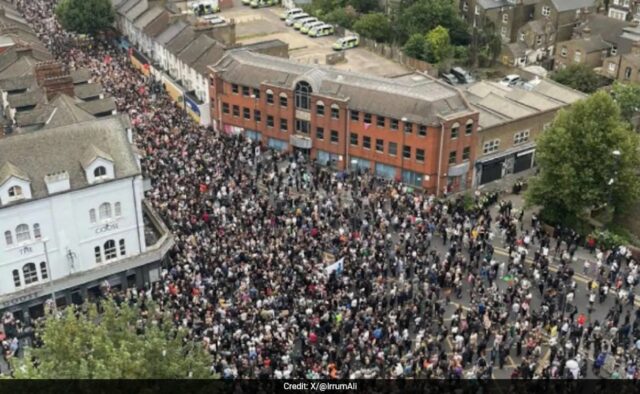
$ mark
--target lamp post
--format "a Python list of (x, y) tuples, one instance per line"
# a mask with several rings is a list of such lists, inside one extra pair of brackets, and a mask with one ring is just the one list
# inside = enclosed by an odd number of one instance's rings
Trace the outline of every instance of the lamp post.
[(613, 176), (609, 179), (608, 184), (608, 200), (607, 204), (610, 209), (612, 217), (614, 213), (614, 207), (612, 206), (613, 194), (613, 186), (616, 180), (621, 154), (620, 150), (616, 149), (610, 153), (614, 156), (615, 162), (614, 170), (613, 172)]
[(44, 250), (45, 258), (45, 263), (46, 263), (49, 282), (49, 286), (51, 287), (51, 295), (53, 302), (53, 307), (55, 312), (57, 312), (57, 304), (56, 299), (55, 292), (53, 289), (52, 273), (49, 259), (47, 246), (48, 238), (44, 237), (42, 240)]

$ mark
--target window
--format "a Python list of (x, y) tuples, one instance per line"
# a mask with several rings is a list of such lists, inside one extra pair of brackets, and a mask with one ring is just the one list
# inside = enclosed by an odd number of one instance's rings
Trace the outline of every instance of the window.
[(562, 57), (566, 57), (568, 52), (567, 48), (564, 45), (561, 49), (561, 53), (560, 53)]
[(19, 271), (16, 269), (12, 271), (14, 283), (15, 288), (16, 287), (20, 287), (21, 285), (21, 281)]
[(376, 151), (382, 153), (384, 152), (384, 141), (381, 139), (376, 139)]
[(235, 117), (239, 117), (240, 113), (240, 110), (238, 105), (233, 105), (232, 110), (232, 115)]
[(617, 55), (617, 47), (615, 46), (613, 46), (610, 51), (610, 55), (613, 56)]
[(35, 239), (39, 239), (41, 238), (41, 234), (40, 225), (37, 223), (36, 222), (33, 226), (34, 237)]
[(372, 124), (371, 123), (372, 115), (368, 113), (365, 113), (364, 116), (364, 123)]
[(500, 141), (499, 139), (495, 139), (484, 143), (483, 148), (483, 154), (488, 154), (496, 151), (499, 149)]
[(331, 118), (334, 119), (339, 119), (339, 107), (335, 104), (331, 106)]
[(250, 88), (246, 86), (243, 86), (242, 89), (242, 95), (245, 96), (250, 96)]
[(94, 249), (94, 254), (96, 262), (97, 263), (101, 263), (102, 261), (101, 248), (98, 246), (97, 245)]
[(337, 144), (339, 141), (339, 136), (337, 131), (336, 130), (332, 130), (330, 136), (331, 140), (331, 143)]
[(625, 80), (626, 79), (630, 79), (632, 71), (633, 70), (629, 67), (626, 67), (624, 75)]
[(526, 33), (522, 32), (520, 34), (520, 41), (525, 41), (525, 34)]
[(261, 122), (261, 111), (259, 110), (254, 110), (254, 121), (257, 122)]
[(457, 161), (457, 151), (451, 151), (449, 157), (449, 164), (455, 164)]
[(352, 121), (359, 121), (359, 112), (357, 111), (351, 110), (350, 113), (350, 117)]
[(390, 119), (390, 126), (391, 130), (398, 130), (398, 121), (399, 120), (391, 118), (393, 119)]
[(612, 62), (610, 63), (609, 63), (608, 67), (609, 71), (614, 72), (615, 72), (616, 68), (616, 64)]
[(98, 166), (98, 167), (94, 169), (94, 175), (96, 178), (101, 177), (106, 175), (106, 168), (103, 166)]
[(121, 239), (119, 242), (119, 248), (121, 257), (122, 256), (126, 255), (125, 239)]
[(111, 218), (112, 215), (111, 204), (106, 202), (102, 203), (99, 207), (99, 215), (101, 220)]
[(382, 116), (378, 115), (377, 118), (377, 127), (383, 128), (385, 125), (385, 118)]
[(394, 156), (398, 155), (397, 154), (397, 143), (393, 142), (389, 142), (388, 147), (388, 151), (389, 155)]
[[(312, 91), (311, 86), (306, 81), (301, 81), (296, 84), (294, 93), (295, 99), (295, 104), (296, 108), (305, 109), (310, 109), (311, 102), (310, 95)], [(281, 105), (286, 106), (286, 95), (285, 98), (285, 103), (282, 105), (282, 94), (281, 96)]]
[(403, 157), (407, 159), (410, 159), (411, 157), (411, 148), (412, 147), (404, 145), (406, 146), (403, 146)]
[(423, 137), (427, 135), (427, 126), (423, 125), (422, 125), (419, 126), (418, 135), (422, 137)]
[(404, 132), (407, 133), (412, 133), (413, 129), (413, 124), (409, 122), (404, 122)]
[(29, 229), (28, 225), (24, 224), (21, 224), (16, 227), (16, 239), (18, 243), (26, 241), (29, 241), (31, 238)]
[(506, 13), (502, 15), (502, 19), (503, 23), (507, 23), (509, 19), (509, 15)]
[(5, 234), (5, 241), (8, 246), (13, 244), (13, 239), (11, 231), (5, 231), (4, 236)]
[(529, 139), (529, 130), (524, 130), (522, 131), (516, 132), (514, 135), (514, 145), (516, 145), (524, 143), (528, 141)]
[(508, 30), (506, 26), (502, 26), (501, 29), (501, 36), (505, 37), (506, 38), (508, 31)]
[(274, 120), (273, 116), (269, 115), (267, 117), (267, 127), (271, 128), (274, 127)]
[(117, 257), (117, 253), (116, 248), (115, 241), (111, 240), (109, 240), (104, 243), (104, 249), (105, 261), (113, 260)]
[(538, 46), (542, 44), (542, 39), (543, 39), (542, 35), (538, 35), (536, 39), (536, 45), (538, 45)]
[(350, 144), (354, 146), (357, 146), (358, 144), (358, 134), (354, 133), (350, 133)]
[(222, 112), (225, 114), (229, 114), (230, 110), (229, 112), (229, 104), (227, 103), (222, 103)]
[(324, 116), (325, 112), (325, 110), (323, 102), (319, 101), (316, 104), (316, 114), (319, 116)]
[(48, 273), (47, 266), (46, 262), (42, 262), (41, 261), (40, 266), (41, 277), (43, 280), (48, 279)]
[(284, 132), (286, 132), (288, 128), (287, 121), (287, 119), (280, 118), (280, 130)]
[(253, 89), (253, 94), (254, 98), (259, 99), (260, 97), (260, 90), (256, 88)]
[(451, 131), (451, 139), (454, 139), (458, 137), (459, 133), (459, 125), (458, 123), (454, 123), (452, 126)]
[(19, 186), (14, 186), (8, 189), (8, 194), (10, 198), (17, 198), (22, 196), (23, 192), (22, 193), (22, 188)]
[(115, 215), (116, 217), (120, 217), (122, 215), (122, 211), (121, 204), (120, 202), (116, 202), (115, 205)]
[(465, 133), (467, 136), (472, 134), (473, 132), (473, 122), (472, 120), (468, 120), (465, 129)]
[(480, 15), (480, 12), (478, 7), (476, 4), (475, 9), (475, 15)]
[(425, 156), (425, 150), (423, 149), (416, 149), (416, 161), (423, 162), (424, 162)]
[(317, 127), (316, 132), (316, 138), (320, 140), (324, 140), (324, 129), (321, 127)]
[(288, 103), (288, 99), (286, 94), (281, 92), (279, 100), (281, 108), (282, 107), (287, 107)]
[(96, 221), (96, 213), (95, 209), (90, 209), (89, 213), (90, 219), (90, 223), (95, 223)]
[(371, 137), (365, 136), (363, 138), (363, 147), (366, 149), (370, 149), (371, 147)]
[(310, 130), (310, 122), (308, 121), (303, 120), (299, 119), (295, 119), (295, 130), (298, 132), (305, 134), (309, 134)]
[(574, 62), (578, 63), (581, 62), (581, 52), (580, 50), (576, 50), (574, 54)]
[(232, 92), (236, 94), (239, 92), (239, 86), (236, 84), (232, 84)]
[(248, 120), (249, 118), (250, 120), (250, 109), (245, 107), (244, 109), (243, 107), (243, 118)]
[(549, 6), (543, 6), (541, 12), (543, 16), (547, 17), (551, 15), (551, 10)]
[(267, 90), (266, 93), (267, 102), (268, 104), (272, 104), (274, 103), (274, 99), (273, 92), (271, 90)]
[(462, 160), (464, 161), (468, 161), (470, 157), (470, 147), (465, 147), (463, 150)]
[(24, 280), (26, 285), (37, 282), (38, 281), (38, 277), (36, 269), (36, 265), (33, 263), (28, 263), (23, 266), (23, 272)]

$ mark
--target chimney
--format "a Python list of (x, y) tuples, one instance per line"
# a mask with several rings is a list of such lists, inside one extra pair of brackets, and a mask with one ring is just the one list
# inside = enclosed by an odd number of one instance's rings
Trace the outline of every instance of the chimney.
[(55, 173), (47, 174), (44, 178), (47, 190), (50, 195), (56, 193), (68, 190), (70, 189), (70, 184), (69, 175), (67, 171), (62, 171)]
[(73, 80), (70, 74), (63, 69), (62, 63), (55, 61), (47, 61), (36, 64), (35, 70), (36, 79), (40, 87), (46, 92), (47, 100), (51, 100), (58, 94), (63, 93), (71, 97), (75, 96)]
[(591, 31), (590, 27), (586, 26), (582, 31), (582, 38), (586, 40), (589, 40), (591, 37)]

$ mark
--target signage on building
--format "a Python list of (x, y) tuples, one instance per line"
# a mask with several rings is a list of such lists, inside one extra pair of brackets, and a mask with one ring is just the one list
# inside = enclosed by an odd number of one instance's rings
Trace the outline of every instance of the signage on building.
[(186, 95), (185, 96), (184, 95), (185, 101), (189, 109), (199, 116), (201, 115), (199, 107), (197, 103)]
[(311, 121), (311, 115), (309, 111), (296, 110), (296, 111), (295, 115), (297, 119), (308, 121)]
[(312, 140), (308, 137), (306, 137), (298, 135), (291, 135), (290, 138), (290, 144), (295, 147), (303, 149), (311, 149), (312, 147)]
[(117, 229), (118, 229), (118, 224), (116, 223), (109, 223), (95, 229), (95, 233), (98, 234), (104, 233), (110, 231)]
[(37, 291), (30, 294), (28, 294), (18, 297), (12, 299), (4, 302), (1, 302), (0, 305), (2, 308), (7, 307), (25, 302), (36, 298), (40, 295)]
[(19, 250), (20, 255), (25, 255), (29, 254), (33, 252), (33, 249), (31, 247), (27, 246), (24, 247), (20, 249)]

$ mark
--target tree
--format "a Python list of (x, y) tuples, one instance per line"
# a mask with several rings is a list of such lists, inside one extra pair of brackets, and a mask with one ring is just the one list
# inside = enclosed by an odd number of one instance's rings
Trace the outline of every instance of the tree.
[(403, 48), (404, 53), (408, 56), (420, 60), (424, 60), (425, 56), (426, 43), (427, 43), (425, 35), (418, 33), (414, 33), (405, 44)]
[[(532, 179), (526, 196), (528, 204), (541, 205), (543, 209), (543, 217), (553, 223), (575, 223), (577, 218), (584, 212), (611, 202), (614, 208), (621, 208), (636, 200), (640, 194), (640, 181), (637, 172), (640, 167), (640, 157), (637, 152), (640, 147), (640, 138), (620, 117), (620, 111), (610, 95), (604, 92), (599, 92), (586, 99), (575, 103), (567, 110), (563, 110), (558, 113), (551, 127), (537, 141), (536, 157), (540, 172), (538, 176)], [(613, 154), (614, 149), (620, 152), (619, 158)]]
[(358, 13), (366, 14), (375, 11), (379, 9), (379, 4), (378, 0), (347, 0), (347, 4), (351, 5)]
[(353, 25), (353, 29), (358, 33), (365, 37), (371, 38), (378, 42), (382, 42), (389, 41), (391, 33), (391, 25), (389, 20), (385, 14), (381, 13), (370, 13), (360, 17)]
[(357, 18), (355, 11), (351, 6), (347, 6), (349, 7), (337, 8), (326, 14), (323, 19), (328, 23), (338, 25), (348, 29), (352, 27), (354, 22)]
[(55, 9), (55, 13), (61, 24), (66, 30), (81, 34), (87, 34), (92, 35), (105, 29), (113, 24), (115, 18), (115, 14), (112, 6), (110, 0), (61, 0)]
[[(201, 344), (187, 340), (185, 332), (171, 326), (171, 316), (152, 316), (162, 322), (157, 325), (151, 324), (141, 325), (144, 318), (142, 314), (143, 306), (124, 303), (118, 307), (112, 300), (101, 302), (104, 310), (99, 314), (94, 304), (89, 305), (86, 313), (82, 312), (80, 307), (69, 307), (63, 311), (60, 317), (51, 316), (45, 321), (44, 326), (36, 328), (36, 335), (42, 339), (43, 344), (27, 352), (23, 358), (13, 360), (13, 365), (16, 378), (68, 379), (144, 379), (167, 378), (207, 378), (212, 376), (210, 372), (211, 358)], [(148, 312), (155, 311), (155, 306), (149, 305)]]
[(592, 69), (586, 65), (582, 64), (572, 64), (564, 69), (554, 72), (551, 76), (552, 79), (557, 82), (583, 92), (586, 93), (592, 93), (606, 84), (606, 79), (600, 76)]
[(614, 84), (611, 92), (614, 99), (620, 108), (622, 118), (631, 123), (633, 117), (637, 115), (640, 110), (640, 86), (635, 84), (624, 84), (616, 82)]
[[(424, 34), (424, 33), (432, 30), (438, 26), (441, 26), (447, 29), (455, 28), (457, 33), (460, 28), (457, 13), (452, 1), (448, 0), (419, 0), (401, 9), (402, 5), (398, 6), (395, 12), (394, 26), (396, 27), (395, 40), (400, 43), (406, 42), (410, 36), (416, 33)], [(462, 41), (453, 43), (463, 45)]]
[(447, 59), (451, 56), (452, 50), (449, 34), (447, 29), (441, 26), (438, 26), (426, 34), (427, 61), (434, 64), (439, 63)]

